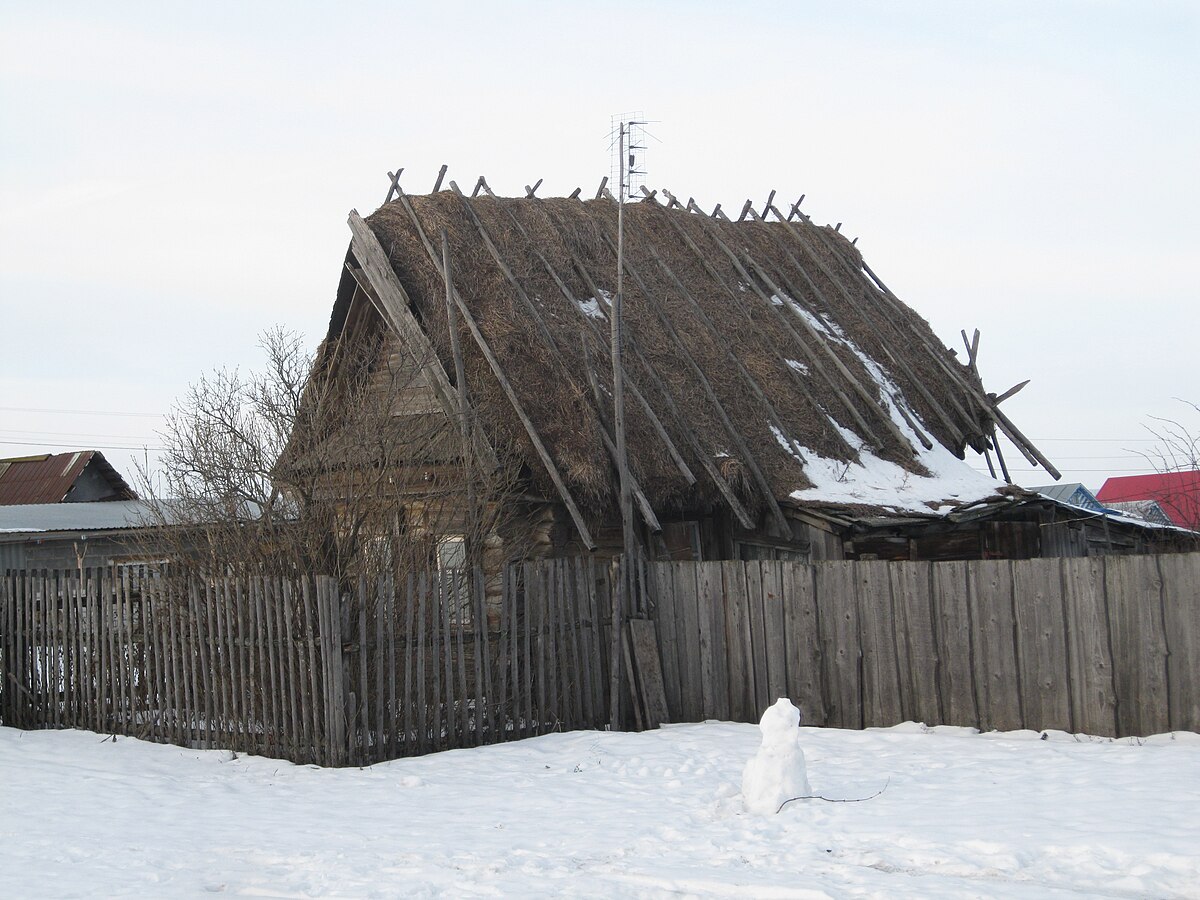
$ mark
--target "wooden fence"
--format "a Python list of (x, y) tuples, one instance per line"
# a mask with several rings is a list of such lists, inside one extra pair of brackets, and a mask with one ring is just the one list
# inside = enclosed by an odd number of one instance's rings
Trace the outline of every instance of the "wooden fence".
[[(485, 600), (479, 573), (432, 572), (396, 584), (388, 579), (342, 591), (327, 577), (302, 580), (166, 577), (129, 570), (20, 573), (4, 578), (0, 592), (0, 723), (21, 727), (80, 727), (197, 747), (221, 747), (327, 765), (355, 764), (609, 723), (612, 571), (585, 560), (556, 560), (509, 567), (499, 596)], [(652, 563), (638, 569), (656, 631), (668, 720), (684, 722), (712, 718), (752, 722), (778, 697), (791, 697), (809, 724), (858, 728), (912, 720), (1006, 730), (1051, 728), (1102, 735), (1142, 735), (1173, 730), (1200, 730), (1200, 554), (1016, 561), (787, 563), (783, 562)], [(642, 685), (641, 653), (624, 673)]]
[(788, 696), (800, 707), (805, 723), (855, 728), (889, 725), (908, 720), (1005, 730), (1050, 728), (1101, 735), (1144, 735), (1174, 730), (1200, 730), (1200, 554), (928, 563), (924, 562), (830, 562), (811, 565), (781, 562), (653, 563), (650, 567), (667, 704), (672, 720), (729, 719), (753, 722), (776, 698)]
[(606, 724), (609, 628), (600, 622), (608, 594), (609, 569), (574, 559), (509, 567), (501, 596), (485, 604), (480, 574), (429, 572), (396, 585), (390, 578), (342, 592), (332, 579), (206, 578), (194, 575), (163, 577), (133, 569), (8, 574), (0, 591), (1, 722), (18, 727), (80, 727), (197, 747), (220, 747), (327, 765), (362, 764), (384, 759)]

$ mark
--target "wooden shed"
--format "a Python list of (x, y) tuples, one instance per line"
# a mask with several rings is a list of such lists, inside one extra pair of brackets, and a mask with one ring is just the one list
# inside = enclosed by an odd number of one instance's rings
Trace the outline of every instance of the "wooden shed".
[[(975, 470), (965, 456), (980, 462), (1000, 431), (1030, 459), (1059, 475), (985, 392), (972, 358), (966, 365), (879, 279), (839, 229), (814, 224), (794, 206), (745, 206), (737, 222), (665, 193), (627, 204), (624, 213), (624, 355), (629, 463), (640, 541), (650, 559), (781, 558), (811, 560), (844, 558), (850, 533), (867, 521), (936, 520), (953, 530), (955, 510), (1006, 497), (1006, 485)], [(367, 378), (389, 406), (405, 470), (389, 480), (400, 497), (405, 529), (428, 536), (431, 555), (468, 530), (470, 474), (510, 467), (516, 474), (483, 541), (488, 561), (621, 551), (610, 331), (617, 276), (618, 204), (602, 189), (595, 199), (494, 196), (482, 177), (469, 196), (457, 187), (411, 197), (394, 185), (385, 204), (365, 219), (351, 212), (352, 239), (313, 379)], [(436, 491), (441, 498), (434, 516), (427, 498)], [(836, 524), (848, 509), (856, 524)]]

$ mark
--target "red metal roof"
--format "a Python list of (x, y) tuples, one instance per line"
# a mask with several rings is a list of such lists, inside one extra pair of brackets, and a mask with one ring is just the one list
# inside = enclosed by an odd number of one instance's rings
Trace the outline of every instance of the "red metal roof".
[(131, 499), (135, 496), (127, 484), (98, 451), (84, 450), (64, 453), (4, 459), (0, 459), (0, 505), (57, 503), (66, 501), (76, 482), (90, 464), (95, 464), (96, 472), (112, 485), (112, 497), (103, 499)]
[(1101, 503), (1137, 500), (1155, 500), (1176, 525), (1200, 531), (1200, 471), (1183, 471), (1108, 478), (1096, 496)]

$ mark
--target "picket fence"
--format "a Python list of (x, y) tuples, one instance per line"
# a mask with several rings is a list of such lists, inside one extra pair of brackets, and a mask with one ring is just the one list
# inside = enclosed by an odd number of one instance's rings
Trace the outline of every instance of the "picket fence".
[(508, 567), (500, 597), (485, 603), (482, 574), (448, 570), (423, 573), (398, 584), (390, 578), (343, 587), (327, 577), (301, 579), (170, 576), (137, 569), (10, 573), (3, 581), (0, 637), (5, 682), (0, 694), (0, 722), (24, 728), (77, 727), (202, 748), (218, 747), (326, 765), (360, 765), (384, 759), (606, 724), (609, 628), (602, 623), (609, 569), (583, 560), (557, 560)]

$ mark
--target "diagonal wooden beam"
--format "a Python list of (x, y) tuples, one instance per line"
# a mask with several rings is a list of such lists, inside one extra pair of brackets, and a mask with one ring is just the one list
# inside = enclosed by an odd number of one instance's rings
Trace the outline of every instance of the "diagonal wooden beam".
[(992, 400), (993, 405), (997, 405), (1010, 398), (1020, 391), (1031, 382), (1028, 379), (1015, 385), (999, 395), (995, 396)]
[[(352, 254), (360, 267), (348, 263), (346, 267), (363, 293), (389, 325), (413, 358), (447, 416), (457, 421), (463, 421), (466, 412), (461, 405), (458, 395), (425, 332), (411, 311), (409, 298), (386, 260), (382, 246), (356, 211), (351, 211)], [(495, 469), (498, 463), (494, 450), (484, 434), (477, 428), (474, 432), (474, 451), (490, 468)]]
[[(950, 432), (961, 437), (971, 421), (969, 414), (953, 396), (947, 399), (962, 418), (962, 422), (955, 422), (943, 405), (926, 387), (923, 382), (904, 361), (891, 353), (886, 340), (872, 317), (863, 315), (862, 320), (879, 338), (888, 360), (903, 373)], [(851, 309), (862, 305), (854, 300), (842, 284), (807, 245), (793, 224), (783, 220), (783, 227), (807, 256), (836, 288)], [(822, 293), (788, 249), (784, 247), (784, 251), (793, 267), (800, 272), (806, 283), (816, 296), (821, 297)], [(780, 211), (775, 210), (778, 217)], [(896, 331), (895, 324), (891, 328)]]
[[(691, 251), (707, 274), (725, 293), (731, 301), (731, 307), (736, 310), (751, 329), (761, 337), (763, 345), (769, 348), (784, 372), (786, 372), (799, 392), (815, 410), (832, 419), (831, 413), (822, 406), (799, 373), (794, 369), (774, 341), (769, 340), (746, 306), (728, 285), (725, 279), (713, 268), (708, 255), (697, 245), (691, 236), (671, 215), (665, 219), (678, 236)], [(790, 333), (804, 355), (812, 361), (813, 352), (802, 340), (778, 310), (774, 310), (778, 319)], [(833, 439), (841, 444), (848, 454), (856, 454), (857, 450), (849, 444), (838, 429), (832, 427), (829, 432)], [(686, 208), (668, 189), (663, 192), (669, 199), (668, 207), (688, 211), (694, 202), (690, 197)], [(819, 371), (819, 362), (811, 367)]]
[(390, 186), (386, 197), (384, 203), (390, 202), (399, 190), (398, 181), (404, 170), (403, 167), (399, 167), (394, 174), (390, 171), (387, 173), (390, 180)]
[(448, 168), (447, 164), (442, 164), (440, 168), (439, 172), (431, 193), (436, 193), (440, 190)]
[(601, 181), (595, 196), (594, 199), (598, 200), (602, 198), (606, 192), (608, 180), (608, 176), (604, 176)]
[(540, 178), (531, 186), (529, 185), (525, 185), (526, 194), (525, 195), (526, 199), (531, 199), (535, 198), (536, 191), (542, 184), (544, 179)]
[[(781, 531), (781, 535), (790, 534), (789, 527), (774, 495), (773, 489), (740, 432), (730, 418), (727, 411), (708, 378), (695, 360), (660, 304), (656, 303), (654, 296), (629, 257), (625, 256), (624, 267), (636, 283), (648, 306), (658, 319), (677, 349), (679, 356), (691, 371), (717, 415), (735, 448), (745, 463), (763, 495), (763, 499)], [(616, 248), (611, 237), (605, 232), (603, 236), (611, 251), (615, 256)]]
[(772, 189), (770, 192), (763, 210), (760, 216), (761, 220), (766, 220), (768, 212), (772, 207), (773, 201), (776, 195), (776, 190)]
[[(582, 311), (582, 305), (558, 272), (530, 238), (528, 230), (507, 205), (502, 205), (503, 209), (514, 226), (529, 245), (566, 300), (593, 336), (600, 340), (594, 321)], [(681, 474), (690, 486), (695, 483), (696, 478), (666, 431), (658, 415), (638, 387), (630, 373), (626, 372), (626, 386), (642, 408)], [(597, 288), (585, 280), (598, 303), (601, 296)], [(492, 197), (491, 189), (484, 183), (483, 188)], [(598, 409), (598, 415), (603, 422), (605, 417)], [(578, 268), (578, 260), (573, 260)]]
[[(585, 546), (590, 551), (594, 551), (597, 546), (575, 501), (558, 468), (528, 415), (498, 359), (487, 341), (473, 315), (457, 290), (452, 287), (452, 297), (476, 344), (485, 358), (519, 419), (537, 454), (568, 511)], [(439, 256), (429, 239), (406, 194), (401, 191), (398, 196), (427, 252), (434, 267), (444, 279), (444, 274)]]

